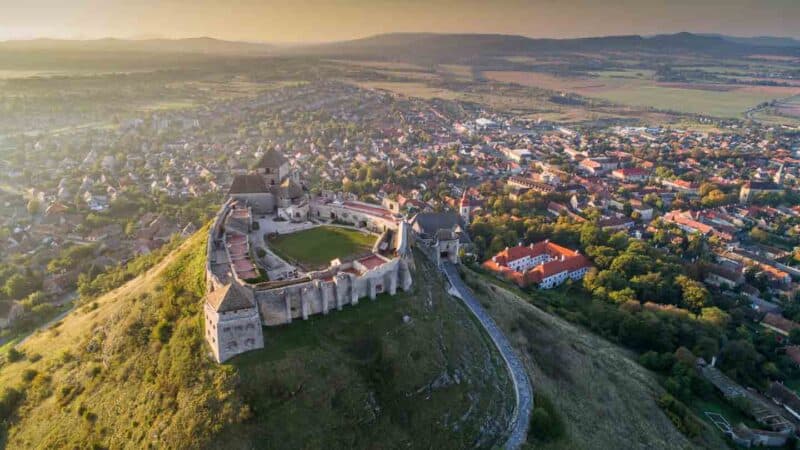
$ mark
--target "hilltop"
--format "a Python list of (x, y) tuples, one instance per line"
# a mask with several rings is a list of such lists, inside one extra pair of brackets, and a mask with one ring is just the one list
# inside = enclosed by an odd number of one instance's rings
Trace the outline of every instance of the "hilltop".
[(194, 37), (196, 38), (173, 39), (158, 38), (154, 39), (124, 39), (110, 38), (83, 40), (57, 39), (46, 38), (0, 42), (0, 50), (23, 51), (40, 51), (45, 50), (83, 52), (114, 52), (175, 53), (192, 53), (226, 55), (234, 54), (241, 55), (264, 55), (272, 50), (273, 46), (263, 43), (256, 43), (224, 40), (208, 37)]
[(265, 329), (266, 348), (234, 359), (222, 366), (212, 362), (202, 338), (201, 302), (205, 287), (203, 276), (205, 230), (201, 230), (144, 275), (84, 305), (47, 330), (34, 335), (21, 348), (23, 359), (0, 366), (0, 385), (14, 389), (0, 394), (0, 412), (12, 411), (10, 423), (0, 443), (15, 448), (44, 447), (140, 447), (195, 448), (224, 446), (228, 448), (373, 448), (379, 440), (385, 449), (424, 443), (438, 448), (489, 447), (502, 438), (513, 404), (513, 394), (500, 357), (463, 306), (445, 292), (440, 276), (419, 257), (413, 292), (392, 297), (382, 296), (375, 301), (284, 327)]
[(302, 53), (355, 58), (397, 59), (447, 61), (469, 61), (502, 56), (529, 56), (574, 53), (592, 53), (633, 52), (656, 54), (688, 53), (720, 57), (743, 56), (753, 54), (800, 55), (800, 45), (791, 45), (786, 41), (730, 39), (724, 36), (703, 35), (684, 32), (651, 36), (630, 35), (564, 39), (552, 39), (532, 38), (515, 35), (489, 34), (389, 33), (348, 41), (300, 47), (294, 51)]
[(49, 39), (48, 38), (0, 42), (0, 51), (15, 54), (35, 52), (66, 53), (80, 56), (92, 53), (143, 55), (171, 54), (189, 56), (259, 57), (273, 55), (305, 55), (327, 57), (356, 57), (360, 58), (459, 61), (506, 56), (528, 56), (576, 53), (638, 52), (656, 54), (690, 53), (707, 56), (724, 57), (746, 56), (751, 54), (800, 56), (800, 41), (788, 38), (766, 37), (744, 38), (713, 34), (679, 33), (648, 36), (628, 35), (556, 39), (503, 34), (409, 32), (380, 34), (357, 39), (314, 44), (281, 45), (258, 42), (231, 41), (207, 37), (175, 39), (124, 39), (110, 38), (87, 40)]

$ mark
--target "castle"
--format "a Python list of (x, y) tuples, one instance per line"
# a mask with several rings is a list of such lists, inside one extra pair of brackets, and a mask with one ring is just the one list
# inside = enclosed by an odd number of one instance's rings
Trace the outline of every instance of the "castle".
[[(287, 161), (276, 151), (270, 150), (261, 158), (253, 173), (235, 176), (228, 197), (209, 231), (206, 262), (205, 337), (216, 360), (221, 363), (240, 353), (265, 347), (262, 326), (282, 325), (317, 314), (327, 314), (333, 310), (342, 310), (345, 305), (356, 305), (365, 297), (372, 299), (383, 292), (394, 296), (398, 289), (408, 291), (412, 285), (413, 259), (410, 248), (415, 237), (411, 222), (381, 206), (361, 202), (350, 196), (328, 192), (315, 196), (308, 194), (296, 175), (291, 173)], [(283, 259), (268, 248), (263, 236), (270, 233), (288, 234), (316, 227), (323, 224), (361, 230), (376, 236), (371, 252), (346, 259), (336, 258), (325, 269), (308, 271)], [(441, 257), (456, 262), (458, 253), (458, 238), (452, 229), (442, 229), (423, 243)]]

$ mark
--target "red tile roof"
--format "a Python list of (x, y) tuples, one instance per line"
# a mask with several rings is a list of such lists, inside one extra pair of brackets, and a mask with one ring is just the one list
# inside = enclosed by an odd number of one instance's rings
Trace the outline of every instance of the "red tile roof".
[[(572, 272), (591, 265), (590, 260), (580, 253), (548, 241), (543, 241), (529, 246), (519, 246), (508, 248), (500, 252), (491, 259), (483, 263), (484, 268), (499, 274), (520, 285), (527, 285), (533, 283), (539, 283), (549, 277), (565, 271)], [(552, 259), (547, 262), (538, 265), (523, 273), (511, 269), (508, 265), (512, 262), (527, 256), (534, 258), (543, 254), (548, 254)]]

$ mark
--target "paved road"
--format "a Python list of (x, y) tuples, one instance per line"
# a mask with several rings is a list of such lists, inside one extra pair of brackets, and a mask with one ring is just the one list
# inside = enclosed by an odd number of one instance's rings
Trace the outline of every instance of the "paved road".
[(510, 434), (505, 444), (505, 449), (517, 449), (526, 441), (529, 422), (533, 404), (533, 392), (531, 384), (524, 366), (503, 333), (474, 296), (470, 289), (464, 284), (455, 265), (449, 262), (441, 264), (443, 271), (450, 283), (458, 292), (466, 305), (479, 321), (487, 332), (504, 359), (515, 388), (516, 406), (510, 427)]

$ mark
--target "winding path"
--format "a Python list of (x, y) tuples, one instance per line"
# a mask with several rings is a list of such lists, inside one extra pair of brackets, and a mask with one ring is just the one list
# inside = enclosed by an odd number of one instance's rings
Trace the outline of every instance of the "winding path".
[(466, 286), (461, 278), (455, 265), (445, 261), (442, 265), (442, 270), (453, 288), (457, 291), (461, 298), (489, 335), (504, 359), (515, 389), (516, 405), (510, 426), (510, 434), (504, 446), (507, 449), (518, 449), (526, 441), (531, 412), (533, 407), (533, 389), (524, 366), (504, 334), (474, 296), (471, 290)]

